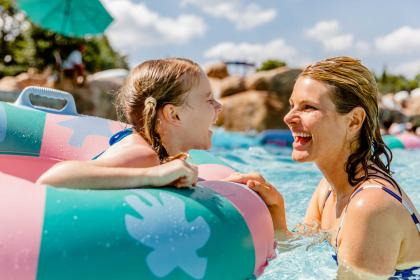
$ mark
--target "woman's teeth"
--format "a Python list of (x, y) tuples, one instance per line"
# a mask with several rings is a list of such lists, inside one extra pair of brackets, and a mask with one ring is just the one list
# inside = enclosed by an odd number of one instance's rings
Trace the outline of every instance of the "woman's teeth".
[(299, 132), (295, 133), (293, 133), (293, 137), (311, 137), (311, 135), (307, 133)]
[(301, 145), (303, 145), (310, 142), (312, 140), (312, 136), (308, 133), (300, 132), (294, 132), (293, 135), (295, 142)]

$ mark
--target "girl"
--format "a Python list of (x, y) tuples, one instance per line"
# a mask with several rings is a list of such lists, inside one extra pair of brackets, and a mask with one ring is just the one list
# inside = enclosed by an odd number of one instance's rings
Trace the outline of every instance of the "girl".
[(113, 145), (97, 158), (89, 161), (67, 161), (56, 164), (38, 179), (38, 183), (77, 188), (128, 188), (148, 186), (159, 186), (174, 185), (178, 187), (193, 186), (197, 180), (197, 167), (187, 163), (184, 154), (191, 149), (209, 149), (211, 145), (211, 128), (217, 119), (217, 115), (222, 106), (214, 99), (207, 76), (197, 64), (187, 59), (171, 58), (147, 61), (139, 65), (132, 70), (117, 97), (117, 108), (123, 113), (126, 120), (133, 127), (118, 133), (111, 138)]

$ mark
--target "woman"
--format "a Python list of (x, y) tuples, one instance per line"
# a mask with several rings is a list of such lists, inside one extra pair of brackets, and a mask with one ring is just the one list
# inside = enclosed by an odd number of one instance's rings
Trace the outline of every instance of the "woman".
[[(292, 159), (299, 162), (314, 162), (324, 176), (315, 191), (309, 204), (303, 223), (308, 225), (315, 231), (324, 229), (333, 233), (330, 242), (335, 249), (339, 268), (339, 275), (351, 275), (352, 279), (359, 277), (364, 279), (370, 275), (389, 276), (393, 274), (406, 277), (420, 271), (420, 230), (419, 215), (409, 198), (391, 176), (390, 165), (392, 154), (382, 141), (378, 120), (378, 92), (374, 76), (357, 60), (347, 57), (336, 57), (315, 63), (305, 68), (297, 80), (290, 99), (291, 109), (284, 119), (294, 135)], [(284, 200), (274, 187), (257, 174), (234, 174), (227, 181), (245, 183), (259, 194), (267, 204), (271, 214), (278, 239), (286, 239), (294, 234), (287, 230)]]
[(148, 186), (159, 186), (174, 185), (178, 187), (184, 187), (194, 185), (197, 180), (197, 167), (187, 163), (183, 154), (192, 149), (209, 149), (211, 144), (211, 127), (214, 123), (221, 108), (220, 104), (214, 99), (207, 76), (197, 64), (187, 59), (172, 58), (147, 61), (134, 68), (117, 96), (117, 106), (127, 120), (133, 127), (122, 131), (111, 137), (112, 146), (94, 160), (86, 161), (65, 161), (54, 166), (38, 179), (38, 183), (77, 188), (126, 188)]

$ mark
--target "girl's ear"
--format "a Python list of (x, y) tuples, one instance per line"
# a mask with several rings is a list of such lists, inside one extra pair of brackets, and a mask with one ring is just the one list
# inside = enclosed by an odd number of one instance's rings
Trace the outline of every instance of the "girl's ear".
[(175, 106), (171, 104), (166, 104), (162, 109), (162, 117), (166, 122), (176, 126), (179, 126), (181, 122), (178, 112), (178, 108)]
[(358, 107), (353, 108), (351, 112), (349, 112), (349, 120), (348, 127), (349, 131), (353, 134), (357, 133), (361, 128), (363, 124), (366, 117), (366, 113), (364, 109), (362, 107), (358, 106)]

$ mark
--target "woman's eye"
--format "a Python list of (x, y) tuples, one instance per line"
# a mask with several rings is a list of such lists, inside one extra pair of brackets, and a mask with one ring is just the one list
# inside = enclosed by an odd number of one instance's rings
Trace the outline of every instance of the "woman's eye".
[(310, 105), (304, 105), (303, 108), (305, 110), (316, 110), (316, 108)]

